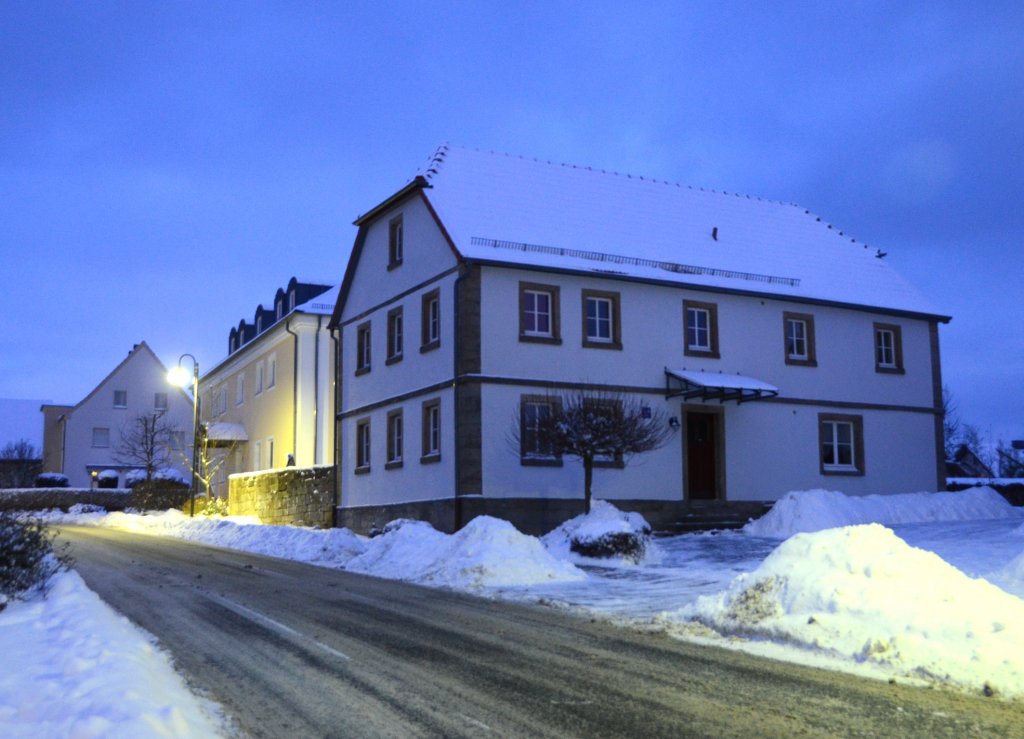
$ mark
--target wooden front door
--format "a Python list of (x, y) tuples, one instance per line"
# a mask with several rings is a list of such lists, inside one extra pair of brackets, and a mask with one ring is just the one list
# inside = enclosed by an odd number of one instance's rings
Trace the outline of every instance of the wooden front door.
[(694, 500), (712, 500), (720, 498), (719, 481), (719, 419), (716, 413), (686, 411), (684, 415), (686, 420), (685, 448), (686, 486), (687, 498)]

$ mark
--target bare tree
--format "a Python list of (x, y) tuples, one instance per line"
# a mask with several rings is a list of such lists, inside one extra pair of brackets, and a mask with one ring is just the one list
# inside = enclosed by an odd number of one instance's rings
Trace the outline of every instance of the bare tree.
[(566, 455), (579, 457), (584, 469), (584, 498), (586, 513), (591, 509), (593, 471), (596, 462), (605, 461), (622, 467), (633, 455), (655, 450), (663, 446), (671, 435), (664, 415), (644, 405), (636, 399), (615, 394), (595, 393), (584, 390), (546, 396), (544, 400), (523, 405), (509, 435), (512, 446), (523, 456), (537, 458), (555, 458)]
[(169, 466), (175, 435), (179, 433), (179, 429), (166, 419), (166, 411), (155, 411), (151, 413), (139, 415), (122, 426), (120, 432), (120, 440), (114, 452), (114, 457), (118, 462), (143, 468), (146, 474), (146, 481), (151, 481), (155, 472)]
[(41, 466), (41, 455), (39, 451), (31, 442), (23, 438), (16, 441), (7, 443), (0, 451), (0, 460), (5, 461), (0, 467), (0, 488), (15, 488), (30, 487)]
[(953, 458), (961, 442), (961, 423), (958, 411), (958, 405), (951, 391), (947, 385), (942, 387), (942, 401), (944, 445), (945, 454), (947, 459)]

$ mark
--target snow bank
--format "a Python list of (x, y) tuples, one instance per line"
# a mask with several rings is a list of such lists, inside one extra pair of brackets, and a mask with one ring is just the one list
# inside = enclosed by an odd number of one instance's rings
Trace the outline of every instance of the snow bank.
[(780, 641), (886, 667), (896, 673), (943, 682), (976, 691), (992, 691), (1014, 697), (1024, 696), (1024, 602), (983, 580), (970, 578), (934, 554), (909, 546), (886, 527), (874, 524), (796, 535), (781, 544), (757, 569), (737, 577), (725, 592), (702, 598), (665, 618), (696, 620), (724, 634)]
[(86, 512), (78, 508), (66, 514), (52, 513), (34, 516), (55, 524), (63, 523), (114, 528), (143, 534), (167, 536), (180, 539), (327, 566), (342, 566), (365, 549), (363, 541), (348, 529), (340, 528), (324, 530), (292, 526), (271, 526), (260, 524), (257, 519), (248, 517), (199, 516), (192, 518), (177, 510), (145, 514)]
[(749, 535), (778, 538), (785, 538), (801, 532), (811, 532), (857, 524), (878, 523), (885, 525), (941, 521), (978, 520), (1018, 517), (1024, 515), (1024, 510), (1012, 506), (999, 493), (988, 487), (977, 487), (960, 492), (849, 496), (834, 491), (814, 490), (789, 492), (775, 504), (767, 514), (747, 524), (742, 530)]
[(365, 553), (348, 562), (347, 570), (376, 576), (460, 589), (476, 590), (486, 587), (507, 587), (584, 580), (588, 576), (570, 563), (555, 559), (536, 538), (522, 534), (509, 522), (486, 516), (478, 516), (453, 535), (442, 534), (423, 522), (409, 522), (369, 541)]
[(1009, 592), (1023, 599), (1024, 599), (1024, 552), (1023, 552), (1012, 560), (1003, 568), (986, 576), (987, 579)]
[(141, 737), (145, 736), (206, 737), (223, 735), (216, 706), (193, 695), (162, 652), (156, 650), (147, 635), (104, 604), (73, 571), (57, 575), (48, 596), (10, 605), (0, 616), (0, 652), (3, 656), (3, 668), (0, 672), (0, 735), (7, 737)]
[[(623, 512), (607, 501), (593, 500), (590, 513), (579, 515), (565, 522), (540, 539), (546, 548), (558, 558), (590, 564), (626, 563), (631, 564), (655, 564), (659, 557), (650, 536), (651, 527), (641, 514), (633, 512)], [(597, 558), (581, 554), (594, 548), (620, 549), (618, 556)]]

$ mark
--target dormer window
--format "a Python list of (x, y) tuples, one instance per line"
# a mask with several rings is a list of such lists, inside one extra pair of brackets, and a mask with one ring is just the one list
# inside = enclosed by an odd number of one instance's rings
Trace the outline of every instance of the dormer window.
[(401, 265), (403, 260), (404, 242), (403, 220), (401, 214), (389, 222), (388, 270), (391, 270)]
[(263, 332), (262, 331), (262, 315), (258, 315), (256, 321), (256, 329), (257, 333)]
[(294, 310), (295, 306), (295, 292), (291, 291), (289, 294), (289, 311)]
[(279, 321), (282, 317), (283, 313), (283, 303), (279, 300), (276, 305), (276, 317)]

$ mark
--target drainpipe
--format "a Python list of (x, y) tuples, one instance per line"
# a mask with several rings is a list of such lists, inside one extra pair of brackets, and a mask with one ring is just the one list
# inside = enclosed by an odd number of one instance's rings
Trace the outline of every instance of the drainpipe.
[(298, 402), (298, 380), (299, 382), (298, 367), (299, 338), (298, 334), (290, 329), (290, 323), (295, 314), (289, 316), (286, 322), (286, 331), (294, 337), (293, 366), (293, 445), (292, 457), (297, 461), (297, 424)]
[(319, 353), (320, 332), (322, 321), (322, 315), (317, 315), (317, 328), (315, 333), (314, 348), (314, 395), (313, 418), (314, 441), (313, 456), (313, 465), (317, 464), (319, 444), (318, 421), (319, 393)]
[(341, 424), (339, 420), (341, 401), (338, 379), (341, 372), (341, 352), (340, 339), (337, 328), (331, 328), (330, 331), (335, 357), (333, 378), (334, 392), (334, 459), (335, 475), (334, 496), (332, 512), (332, 522), (334, 527), (338, 527), (338, 510), (341, 500), (341, 470), (340, 466), (341, 458)]

